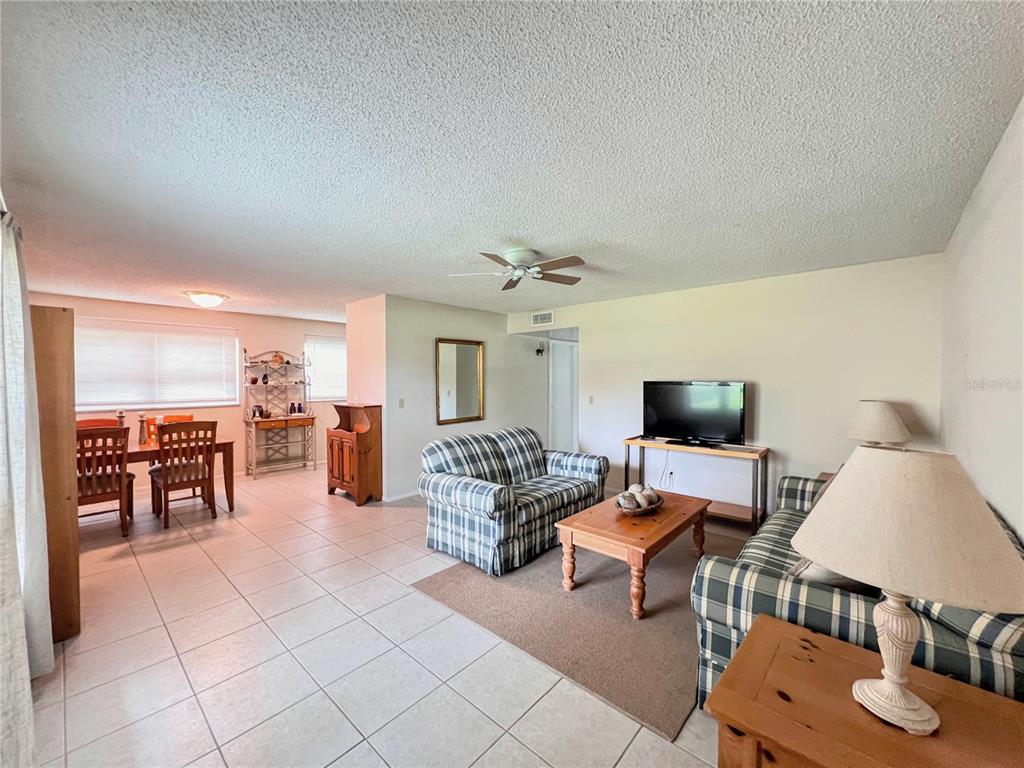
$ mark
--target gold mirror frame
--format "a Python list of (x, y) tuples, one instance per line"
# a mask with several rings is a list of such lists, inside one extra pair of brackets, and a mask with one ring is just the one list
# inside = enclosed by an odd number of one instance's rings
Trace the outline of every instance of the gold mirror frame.
[[(437, 425), (445, 425), (484, 420), (485, 416), (484, 356), (484, 341), (446, 338), (435, 338), (435, 412)], [(443, 419), (441, 413), (440, 357), (442, 344), (476, 346), (477, 350), (477, 378), (477, 394), (479, 407), (477, 415)]]

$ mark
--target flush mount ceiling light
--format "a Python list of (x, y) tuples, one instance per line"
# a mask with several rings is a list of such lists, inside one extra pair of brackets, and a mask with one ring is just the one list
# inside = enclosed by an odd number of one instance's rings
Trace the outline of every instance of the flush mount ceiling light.
[(189, 297), (191, 301), (203, 308), (213, 308), (219, 306), (224, 300), (228, 298), (226, 295), (202, 291), (186, 291), (185, 295)]

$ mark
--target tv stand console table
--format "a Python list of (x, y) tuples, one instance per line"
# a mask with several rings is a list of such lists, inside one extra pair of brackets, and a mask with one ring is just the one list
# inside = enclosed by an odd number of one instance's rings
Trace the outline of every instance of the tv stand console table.
[(749, 462), (751, 466), (751, 502), (748, 508), (714, 500), (707, 511), (708, 515), (737, 520), (750, 519), (752, 534), (756, 532), (767, 506), (768, 461), (771, 449), (764, 447), (727, 445), (716, 447), (670, 443), (666, 440), (645, 438), (641, 436), (624, 439), (625, 452), (623, 489), (630, 486), (630, 469), (631, 447), (636, 446), (639, 452), (638, 471), (638, 482), (645, 484), (645, 454), (647, 449), (653, 449), (712, 456)]

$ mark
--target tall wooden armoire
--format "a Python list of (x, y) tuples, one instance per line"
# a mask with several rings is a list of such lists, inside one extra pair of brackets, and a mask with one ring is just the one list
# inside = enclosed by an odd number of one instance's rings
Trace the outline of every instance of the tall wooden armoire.
[(327, 429), (328, 493), (333, 494), (336, 489), (341, 489), (354, 497), (357, 505), (365, 504), (370, 498), (382, 501), (382, 409), (380, 405), (332, 403), (339, 416), (339, 422), (335, 429)]
[(70, 308), (30, 306), (40, 427), (40, 447), (44, 492), (49, 562), (51, 616), (54, 641), (62, 641), (80, 633), (79, 552), (77, 505), (74, 327), (74, 313)]

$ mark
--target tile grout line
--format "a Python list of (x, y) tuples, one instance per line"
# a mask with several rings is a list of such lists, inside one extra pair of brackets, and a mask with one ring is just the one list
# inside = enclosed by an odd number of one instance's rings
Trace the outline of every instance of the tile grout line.
[[(391, 643), (391, 647), (383, 653), (389, 653), (392, 649), (397, 648), (401, 650), (404, 654), (410, 658), (412, 658), (414, 662), (425, 669), (429, 673), (435, 677), (435, 679), (438, 679), (436, 675), (433, 674), (430, 670), (423, 666), (421, 662), (410, 654), (403, 648), (402, 648), (400, 643), (396, 643), (390, 639), (387, 635), (382, 635)], [(414, 638), (420, 635), (436, 626), (442, 622), (454, 615), (462, 615), (455, 612), (449, 610), (449, 613), (445, 616), (439, 619), (438, 621), (431, 623), (431, 625), (421, 630), (403, 641), (403, 643), (408, 642)], [(328, 698), (332, 703), (351, 724), (355, 727), (347, 715), (345, 715), (344, 711), (338, 703), (334, 701), (334, 700), (326, 690), (324, 685), (322, 685), (315, 680), (311, 675), (310, 678), (317, 687), (318, 691), (323, 691)], [(411, 585), (402, 583), (407, 587), (413, 590), (413, 591), (407, 594), (393, 599), (388, 601), (381, 605), (374, 608), (374, 612), (375, 611), (380, 609), (397, 601), (406, 597), (410, 594), (418, 594), (422, 595), (424, 594)], [(344, 604), (344, 601), (337, 597), (335, 593), (328, 591), (327, 593), (336, 599), (349, 610), (354, 614), (354, 617), (340, 626), (344, 626), (352, 621), (356, 618), (363, 618), (373, 612), (373, 611), (369, 611), (366, 613), (360, 615)], [(370, 659), (365, 662), (344, 675), (326, 684), (327, 685), (332, 685), (339, 680), (351, 674), (375, 660), (379, 658), (385, 654), (381, 653), (383, 654), (379, 654), (372, 659)], [(239, 632), (243, 631), (248, 628), (257, 624), (267, 624), (267, 627), (275, 637), (277, 636), (271, 627), (267, 623), (267, 619), (272, 618), (274, 616), (263, 618), (261, 614), (257, 611), (256, 613), (259, 618), (256, 622), (248, 627), (243, 627), (235, 632)], [(299, 702), (294, 702), (284, 709), (276, 713), (265, 719), (253, 726), (253, 728), (257, 727), (283, 712), (292, 707), (296, 704), (316, 694), (315, 692), (310, 694), (310, 695), (299, 700)], [(281, 653), (271, 658), (278, 658), (286, 653), (290, 655), (299, 665), (306, 672), (307, 676), (309, 673), (305, 669), (304, 665), (302, 665), (301, 661), (296, 658), (293, 652), (293, 649), (287, 648), (285, 645), (285, 650)], [(345, 585), (344, 587), (339, 588), (338, 592), (339, 591), (355, 585), (359, 583), (362, 583), (370, 579), (383, 574), (391, 575), (386, 571), (381, 570), (372, 576), (367, 577), (366, 579), (362, 579), (349, 585)], [(186, 526), (180, 524), (180, 521), (177, 520), (177, 516), (176, 516), (176, 521), (192, 541), (192, 542), (201, 547), (199, 543), (191, 533)], [(145, 582), (150, 593), (150, 597), (156, 605), (155, 595), (152, 591), (152, 587), (150, 586), (149, 579), (147, 578), (145, 573), (141, 573)], [(441, 679), (439, 687), (445, 687), (457, 695), (464, 700), (466, 699), (460, 694), (448, 685), (447, 681)], [(198, 694), (196, 694), (195, 690), (190, 678), (189, 679), (186, 673), (186, 679), (189, 685), (189, 688), (192, 693), (192, 696), (187, 698), (196, 698), (198, 703)], [(384, 727), (405, 712), (408, 708), (396, 715), (374, 732), (375, 733)], [(362, 741), (366, 741), (370, 749), (376, 754), (380, 757), (373, 745), (369, 743), (369, 736), (364, 737), (360, 743), (362, 743)], [(158, 603), (156, 606), (161, 619), (162, 624), (166, 631), (168, 625), (159, 609)], [(481, 657), (478, 657), (472, 661), (449, 678), (450, 679), (467, 667), (470, 666), (477, 661)], [(494, 636), (497, 637), (497, 643), (485, 652), (485, 654), (481, 654), (482, 657), (484, 655), (498, 645), (504, 642), (500, 637)], [(183, 654), (177, 652), (177, 647), (172, 642), (172, 647), (176, 648), (175, 649), (176, 655), (180, 665), (181, 661), (181, 655)], [(200, 710), (203, 711), (204, 719), (212, 735), (212, 728), (209, 728), (209, 723), (206, 718), (206, 714), (202, 707), (200, 703)], [(248, 595), (241, 595), (242, 598), (246, 600), (246, 601), (255, 612), (255, 608), (251, 604), (248, 599)], [(133, 547), (132, 549), (132, 553), (137, 565), (138, 565), (138, 557), (137, 552), (136, 554)], [(201, 645), (195, 648), (199, 648), (212, 642), (216, 642), (216, 641), (224, 638), (217, 638)], [(496, 723), (496, 726), (504, 733), (508, 732), (508, 730), (503, 728), (501, 725)], [(223, 755), (221, 751), (220, 745), (218, 743), (216, 751), (221, 754), (223, 760)], [(128, 727), (140, 721), (136, 720), (123, 727), (124, 728)], [(481, 714), (490, 721), (493, 722), (490, 717), (481, 711)], [(480, 711), (476, 706), (471, 703), (473, 702), (467, 702), (471, 706), (478, 711)], [(215, 566), (220, 570), (223, 575), (223, 570), (221, 570), (219, 565), (213, 560)], [(410, 708), (420, 701), (425, 697), (422, 697), (419, 699), (410, 706)], [(492, 747), (493, 743), (487, 747), (487, 750), (484, 750), (484, 753)], [(366, 562), (362, 557), (357, 555), (355, 557)], [(370, 625), (374, 630), (379, 632), (379, 630), (371, 624)], [(175, 706), (182, 702), (175, 702), (174, 704), (168, 706)], [(243, 674), (243, 672), (239, 672), (231, 677), (235, 677), (239, 674)], [(149, 717), (159, 713), (152, 713), (145, 717)], [(301, 606), (295, 606), (287, 610), (293, 610), (294, 608), (301, 607)], [(285, 613), (288, 611), (284, 611), (274, 615), (281, 615), (281, 613)], [(267, 587), (267, 589), (271, 588), (279, 585), (271, 585), (271, 587)], [(165, 659), (161, 661), (155, 663), (162, 663), (168, 659)], [(251, 667), (244, 671), (248, 671), (256, 667)], [(356, 732), (361, 734), (358, 728), (355, 728)], [(371, 563), (367, 563), (372, 567), (377, 568)], [(352, 747), (353, 750), (359, 745), (357, 744)], [(227, 579), (230, 583), (230, 578), (224, 574)], [(195, 649), (190, 649), (184, 653), (187, 653)], [(206, 557), (212, 561), (212, 557), (211, 559), (208, 554)], [(226, 681), (220, 681), (215, 685), (219, 685), (220, 683)], [(319, 598), (314, 599), (320, 599), (327, 595), (323, 595)], [(336, 627), (326, 632), (332, 631), (338, 627)], [(158, 711), (163, 711), (170, 707), (168, 707)], [(280, 583), (287, 583), (292, 580), (286, 581)], [(117, 730), (110, 733), (112, 733), (123, 729), (115, 729)], [(110, 734), (103, 734), (105, 735), (98, 738), (102, 738), (105, 736)], [(234, 633), (229, 633), (230, 634), (223, 637), (227, 637)], [(310, 574), (303, 574), (309, 577), (310, 577)], [(548, 692), (547, 690), (544, 695), (546, 695), (550, 690), (550, 688)], [(214, 739), (214, 743), (217, 744), (215, 737)], [(142, 571), (141, 566), (139, 566), (139, 570)], [(301, 578), (297, 576), (294, 580)], [(142, 630), (145, 631), (149, 631), (154, 628), (150, 628), (150, 630)], [(212, 753), (208, 752), (204, 756)], [(303, 603), (302, 605), (309, 604), (307, 603)], [(432, 600), (429, 596), (425, 596), (427, 597)], [(257, 537), (259, 535), (254, 533)], [(267, 663), (265, 661), (260, 663)], [(322, 636), (321, 634), (316, 637)], [(142, 669), (148, 668), (147, 666)], [(400, 526), (403, 523), (399, 523)], [(423, 556), (429, 556), (428, 554)], [(395, 567), (401, 567), (400, 565)], [(395, 578), (392, 575), (391, 578)], [(195, 615), (194, 613), (189, 615)], [(310, 642), (309, 640), (304, 642)], [(96, 647), (102, 647), (101, 645)], [(231, 679), (230, 677), (225, 679)], [(208, 688), (203, 690), (209, 690)], [(140, 718), (141, 720), (146, 718)], [(234, 737), (238, 739), (238, 736)], [(347, 752), (343, 754), (349, 754)], [(210, 688), (215, 687), (214, 685)], [(436, 692), (437, 688), (434, 689)], [(267, 530), (272, 530), (271, 528)], [(416, 559), (421, 559), (420, 557)], [(255, 592), (251, 594), (256, 594)], [(312, 602), (311, 600), (307, 602)], [(135, 634), (140, 634), (139, 632)], [(153, 666), (152, 664), (148, 666)], [(501, 738), (499, 735), (499, 740)], [(88, 743), (93, 743), (92, 741)], [(85, 744), (81, 746), (86, 746)], [(543, 695), (540, 697), (543, 698)], [(318, 585), (322, 587), (322, 585)], [(241, 736), (241, 734), (238, 735)]]
[[(299, 658), (293, 653), (294, 649), (288, 647), (282, 642), (283, 647), (284, 645), (285, 651), (281, 654), (279, 654), (272, 658), (278, 658), (285, 654), (289, 655), (292, 659), (303, 671), (317, 687), (317, 691), (322, 691), (328, 699), (341, 713), (351, 725), (355, 728), (356, 732), (362, 735), (362, 733), (355, 725), (351, 720), (344, 712), (325, 689), (325, 686), (320, 684), (316, 679), (309, 671)], [(278, 638), (280, 643), (281, 639), (273, 629), (267, 622), (259, 613), (251, 603), (246, 595), (241, 595), (242, 599), (244, 599), (256, 613), (260, 617), (260, 621), (256, 623), (262, 623), (266, 625), (268, 629), (274, 636)], [(294, 702), (283, 709), (278, 712), (276, 712), (256, 724), (250, 729), (255, 728), (272, 719), (288, 709), (289, 709), (299, 702)], [(346, 674), (350, 674), (354, 672), (358, 669), (370, 663), (391, 650), (390, 648), (384, 652), (373, 657), (349, 672)], [(220, 684), (237, 676), (245, 673), (252, 670), (261, 665), (256, 665), (248, 669), (224, 680), (217, 683), (216, 685), (220, 685)], [(357, 619), (362, 619), (363, 617), (357, 614), (346, 606), (344, 607), (354, 614), (354, 618), (338, 626), (344, 626), (348, 624)], [(384, 571), (379, 571), (379, 573), (373, 575), (355, 582), (351, 585), (347, 585), (339, 589), (343, 589), (349, 586), (353, 586), (354, 584), (361, 583), (375, 577)], [(339, 627), (335, 627), (317, 636), (317, 637), (321, 637), (333, 631)], [(379, 633), (387, 640), (392, 643), (392, 647), (399, 647), (391, 641), (392, 640), (382, 633)], [(204, 719), (206, 716), (205, 710), (203, 710), (202, 704), (198, 700), (198, 695), (196, 695), (197, 701), (200, 707), (204, 714)], [(218, 750), (220, 749), (222, 745), (221, 746), (214, 735), (214, 743), (218, 745)], [(372, 627), (374, 626), (367, 621), (366, 623), (370, 626), (376, 631), (379, 632), (376, 627)], [(304, 645), (309, 642), (313, 642), (311, 641), (317, 638), (312, 638), (306, 641), (301, 645)], [(338, 680), (333, 680), (326, 684), (331, 685)], [(339, 599), (340, 598), (335, 598), (344, 606), (344, 602)], [(310, 697), (308, 696), (299, 700), (300, 702)], [(357, 555), (353, 557), (361, 560), (362, 558)], [(332, 592), (328, 592), (327, 594), (333, 597), (334, 596)], [(315, 579), (312, 580), (319, 585), (317, 586), (324, 586), (318, 583)], [(303, 574), (310, 578), (312, 578), (310, 574)], [(214, 565), (220, 569), (220, 566), (215, 563), (214, 561)], [(343, 675), (337, 679), (339, 680), (347, 675)], [(189, 535), (195, 542), (195, 538), (191, 536), (190, 532)], [(230, 582), (230, 578), (225, 575), (225, 576)], [(310, 696), (315, 695), (316, 691), (310, 695)], [(368, 740), (364, 736), (363, 741)], [(239, 736), (234, 737), (237, 738), (243, 734), (238, 734)], [(179, 664), (180, 662), (180, 654), (179, 656)], [(186, 673), (186, 679), (188, 676), (186, 671)], [(258, 534), (253, 534), (258, 537)], [(288, 562), (287, 558), (284, 559)], [(329, 568), (334, 566), (328, 566)], [(325, 570), (324, 568), (319, 570)], [(191, 681), (189, 681), (189, 682), (191, 686)], [(208, 722), (207, 720), (208, 728), (209, 726)], [(214, 685), (210, 688), (215, 687)], [(212, 727), (211, 730), (211, 735), (212, 733)], [(343, 562), (348, 562), (347, 560)], [(246, 627), (242, 629), (247, 629)], [(214, 640), (210, 642), (215, 642)], [(296, 647), (301, 647), (300, 645)], [(358, 746), (357, 744), (353, 746)], [(223, 758), (223, 754), (221, 752), (222, 756)], [(230, 740), (233, 741), (234, 739)], [(267, 663), (266, 662), (261, 663)], [(187, 527), (186, 530), (187, 532)], [(390, 601), (393, 602), (395, 601)], [(297, 606), (300, 607), (302, 606)], [(252, 626), (254, 625), (249, 625)], [(217, 638), (220, 639), (222, 638)], [(208, 690), (210, 689), (205, 689)], [(372, 749), (372, 744), (371, 747)], [(232, 583), (233, 586), (233, 582)]]
[[(191, 696), (171, 704), (154, 712), (132, 721), (123, 726), (112, 731), (107, 732), (93, 740), (79, 746), (75, 748), (75, 752), (76, 751), (112, 734), (134, 725), (143, 720), (167, 710), (174, 706), (176, 706), (189, 698), (195, 698), (198, 706), (203, 715), (204, 721), (206, 724), (214, 743), (217, 748), (218, 753), (220, 753), (220, 749), (216, 739), (213, 735), (213, 731), (209, 724), (207, 716), (202, 706), (201, 702), (199, 702), (198, 695), (195, 691), (194, 687), (186, 671), (181, 659), (181, 655), (173, 641), (170, 637), (170, 632), (169, 632), (167, 623), (164, 619), (161, 612), (161, 619), (162, 625), (171, 643), (171, 647), (174, 649), (175, 653), (174, 657), (169, 657), (153, 663), (125, 675), (123, 675), (106, 682), (113, 682), (119, 679), (122, 679), (135, 672), (139, 672), (170, 660), (171, 658), (175, 658), (180, 666), (185, 677), (186, 683), (187, 683), (192, 694)], [(157, 609), (158, 613), (160, 613), (159, 606), (157, 603), (156, 598), (148, 579), (145, 573), (142, 569), (138, 562), (138, 556), (131, 544), (130, 540), (128, 543), (131, 550), (137, 566), (143, 579), (150, 594), (150, 597)], [(68, 701), (69, 697), (66, 696), (67, 691), (66, 684), (62, 692), (64, 694), (63, 703), (62, 701), (64, 712), (65, 723), (64, 744), (64, 754), (63, 754), (65, 765), (67, 762), (67, 758), (70, 753), (68, 741), (67, 736), (66, 722), (67, 718), (67, 709), (66, 702)], [(185, 526), (181, 526), (183, 530), (187, 533), (192, 542), (198, 546), (198, 543)], [(241, 631), (255, 625), (257, 623), (266, 623), (261, 619), (260, 621), (256, 622), (248, 627), (244, 627), (236, 631)], [(285, 646), (285, 651), (272, 658), (276, 658), (286, 653), (290, 653), (289, 649)], [(201, 647), (210, 643), (223, 638), (217, 638), (215, 639), (196, 647), (197, 648)], [(246, 670), (247, 671), (256, 667), (250, 667), (250, 668), (231, 677), (235, 677), (239, 674), (243, 674)], [(268, 629), (272, 634), (277, 635), (273, 631), (268, 625)], [(66, 667), (62, 671), (62, 675), (66, 675)], [(177, 520), (177, 516), (175, 514), (175, 521), (180, 525), (180, 521)], [(100, 686), (98, 685), (86, 690), (91, 690)], [(82, 691), (74, 695), (76, 696), (81, 693), (85, 693), (87, 691)], [(154, 627), (142, 632), (150, 631), (156, 627)], [(296, 658), (296, 663), (298, 663), (302, 666), (300, 662)], [(187, 653), (194, 649), (190, 649), (184, 652)], [(215, 568), (218, 567), (214, 561)], [(108, 683), (101, 683), (100, 685), (104, 685)], [(259, 615), (258, 610), (256, 612), (258, 617)], [(168, 512), (172, 513), (168, 508)], [(315, 684), (316, 682), (314, 679), (313, 681)], [(241, 597), (244, 599), (244, 595)], [(136, 633), (137, 635), (142, 633)], [(103, 647), (102, 645), (97, 647)], [(209, 753), (203, 753), (208, 755)], [(222, 758), (223, 760), (223, 756), (221, 753)], [(223, 571), (220, 572), (223, 574)], [(255, 608), (252, 609), (255, 611)], [(252, 608), (251, 603), (250, 606)]]
[(643, 725), (641, 723), (637, 729), (629, 740), (624, 748), (612, 764), (613, 768), (617, 767), (624, 757), (643, 729)]

